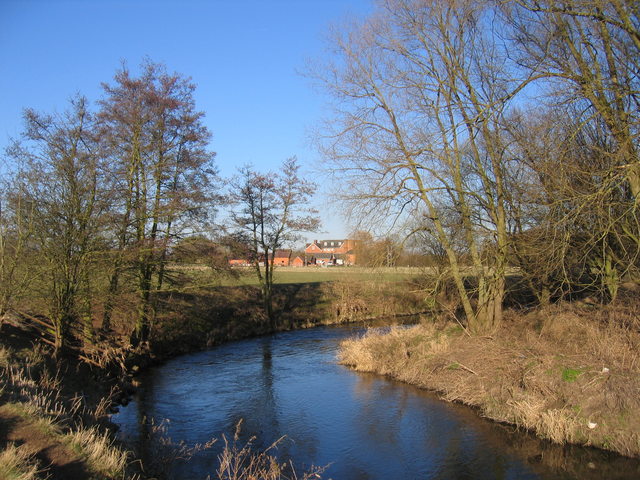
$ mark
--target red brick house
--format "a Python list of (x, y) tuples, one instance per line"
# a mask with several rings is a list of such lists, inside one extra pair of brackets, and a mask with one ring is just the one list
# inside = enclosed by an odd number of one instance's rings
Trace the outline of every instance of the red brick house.
[(344, 240), (316, 240), (305, 247), (305, 252), (307, 264), (317, 264), (322, 265), (326, 264), (337, 265), (352, 265), (356, 263), (355, 244), (355, 240), (346, 239)]
[(289, 266), (291, 258), (292, 250), (277, 250), (275, 253), (273, 265), (276, 266)]
[[(292, 250), (276, 250), (274, 257), (274, 266), (289, 266), (291, 263), (291, 258)], [(248, 259), (229, 259), (228, 262), (230, 266), (250, 266), (254, 264)], [(260, 256), (259, 263), (260, 266), (264, 266), (264, 254)]]
[(299, 256), (296, 256), (294, 260), (292, 260), (291, 265), (295, 267), (301, 267), (305, 265), (304, 259)]

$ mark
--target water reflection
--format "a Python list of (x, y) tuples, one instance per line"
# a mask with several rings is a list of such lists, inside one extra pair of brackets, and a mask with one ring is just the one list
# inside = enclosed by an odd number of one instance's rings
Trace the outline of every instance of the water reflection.
[[(230, 344), (205, 352), (178, 358), (146, 374), (136, 398), (113, 419), (121, 425), (121, 436), (139, 447), (141, 452), (153, 455), (153, 447), (145, 440), (149, 427), (142, 418), (170, 419), (169, 432), (173, 440), (183, 440), (189, 444), (201, 443), (222, 433), (232, 435), (237, 421), (244, 419), (243, 440), (255, 435), (257, 447), (265, 448), (282, 435), (288, 436), (276, 451), (282, 459), (293, 458), (299, 467), (330, 464), (326, 477), (344, 480), (363, 479), (552, 479), (640, 478), (640, 462), (593, 450), (550, 445), (529, 435), (482, 419), (468, 407), (444, 403), (432, 394), (372, 375), (357, 374), (335, 364), (336, 347), (340, 339), (354, 332), (352, 328), (326, 328), (287, 333)], [(199, 453), (189, 463), (175, 464), (169, 472), (172, 479), (190, 479), (205, 478), (214, 472), (219, 445), (212, 450)]]

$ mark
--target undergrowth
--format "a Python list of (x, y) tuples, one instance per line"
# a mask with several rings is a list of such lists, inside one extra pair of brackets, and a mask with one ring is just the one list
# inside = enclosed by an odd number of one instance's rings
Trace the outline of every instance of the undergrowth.
[[(0, 346), (0, 383), (2, 387), (0, 394), (4, 412), (22, 419), (31, 429), (50, 442), (68, 445), (69, 449), (82, 460), (88, 471), (97, 478), (138, 478), (133, 474), (128, 474), (127, 467), (130, 462), (130, 453), (115, 444), (110, 433), (97, 425), (105, 416), (110, 401), (105, 399), (92, 408), (88, 405), (83, 397), (79, 395), (68, 398), (61, 394), (61, 377), (58, 370), (52, 373), (43, 351), (37, 346), (30, 350), (14, 351), (10, 348)], [(38, 469), (32, 461), (33, 453), (28, 453), (28, 445), (20, 450), (8, 443), (1, 454), (3, 468), (10, 468), (12, 472), (23, 471), (25, 476), (16, 476), (12, 473), (5, 473), (1, 478), (37, 478)], [(40, 472), (45, 479), (49, 474), (46, 466)], [(32, 466), (26, 469), (18, 465)], [(11, 466), (16, 462), (17, 467)]]

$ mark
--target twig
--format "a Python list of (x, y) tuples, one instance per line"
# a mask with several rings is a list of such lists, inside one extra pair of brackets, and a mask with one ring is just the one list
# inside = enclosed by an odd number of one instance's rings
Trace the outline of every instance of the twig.
[(470, 368), (459, 362), (454, 360), (454, 362), (458, 365), (463, 369), (466, 370), (471, 373), (475, 375), (477, 375), (479, 374)]

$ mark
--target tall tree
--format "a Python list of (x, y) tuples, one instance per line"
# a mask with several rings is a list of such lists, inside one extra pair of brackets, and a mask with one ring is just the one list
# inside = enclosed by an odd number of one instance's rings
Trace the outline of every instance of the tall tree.
[(71, 329), (83, 319), (86, 333), (91, 334), (92, 327), (91, 316), (87, 314), (89, 267), (98, 248), (97, 240), (100, 234), (100, 218), (107, 204), (101, 190), (103, 171), (99, 146), (96, 140), (93, 118), (89, 111), (85, 97), (78, 97), (71, 101), (70, 109), (65, 114), (52, 116), (40, 114), (32, 110), (25, 110), (26, 129), (23, 143), (11, 152), (22, 167), (20, 178), (25, 210), (32, 215), (30, 219), (38, 251), (46, 265), (47, 289), (49, 316), (53, 324), (56, 351), (63, 350), (71, 339)]
[(203, 218), (212, 199), (211, 187), (216, 174), (213, 164), (214, 154), (208, 150), (210, 134), (202, 122), (204, 114), (196, 110), (194, 97), (195, 85), (179, 74), (169, 74), (163, 65), (146, 62), (142, 67), (142, 74), (137, 78), (125, 67), (116, 73), (113, 84), (103, 84), (106, 96), (101, 102), (99, 117), (112, 162), (115, 185), (114, 202), (116, 206), (114, 218), (114, 267), (111, 275), (109, 295), (106, 302), (103, 326), (108, 329), (114, 297), (119, 289), (121, 274), (132, 265), (137, 279), (138, 313), (132, 340), (136, 345), (147, 340), (155, 313), (154, 292), (162, 290), (165, 279), (168, 248), (172, 240), (194, 220)]
[[(402, 0), (386, 0), (369, 20), (336, 37), (334, 46), (341, 60), (318, 75), (336, 101), (337, 111), (327, 126), (322, 144), (325, 155), (333, 161), (339, 177), (347, 186), (341, 190), (363, 216), (380, 215), (384, 221), (423, 218), (419, 228), (430, 230), (444, 249), (470, 330), (482, 333), (492, 329), (501, 321), (509, 243), (508, 170), (503, 122), (513, 96), (528, 80), (517, 76), (518, 70), (508, 59), (506, 46), (499, 41), (497, 15), (489, 2)], [(475, 277), (474, 288), (466, 279)]]
[(232, 180), (230, 198), (236, 208), (231, 215), (234, 223), (250, 247), (251, 260), (260, 285), (264, 311), (273, 329), (277, 328), (277, 320), (273, 308), (273, 284), (274, 262), (276, 251), (298, 240), (301, 232), (312, 232), (317, 230), (319, 223), (315, 210), (309, 207), (310, 200), (315, 191), (315, 185), (301, 177), (296, 157), (284, 161), (279, 172), (262, 174), (255, 171), (250, 167), (242, 168), (237, 176)]

